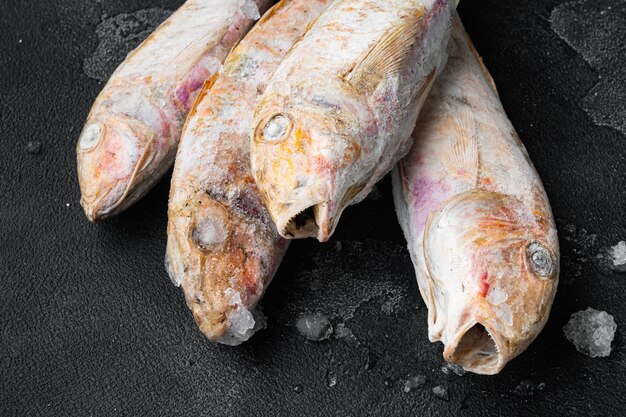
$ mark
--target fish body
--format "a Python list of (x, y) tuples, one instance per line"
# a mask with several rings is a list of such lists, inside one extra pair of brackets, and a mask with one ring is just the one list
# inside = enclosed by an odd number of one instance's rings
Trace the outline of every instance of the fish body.
[(288, 242), (280, 237), (259, 193), (249, 168), (249, 133), (255, 106), (268, 81), (291, 46), (304, 33), (305, 29), (333, 0), (282, 0), (264, 16), (228, 57), (218, 77), (206, 83), (188, 118), (178, 151), (171, 186), (168, 215), (167, 264), (172, 280), (184, 290), (187, 302), (200, 328), (209, 339), (228, 344), (237, 344), (248, 339), (259, 326), (260, 317), (253, 309), (269, 284), (288, 246)]
[(429, 340), (444, 342), (444, 360), (463, 366), (466, 370), (482, 374), (495, 374), (534, 340), (546, 322), (557, 287), (559, 270), (559, 247), (554, 220), (544, 188), (523, 145), (506, 115), (491, 78), (479, 58), (460, 21), (456, 17), (448, 50), (449, 60), (426, 101), (414, 132), (414, 146), (393, 172), (394, 198), (399, 220), (407, 240), (421, 294), (428, 308)]
[(321, 241), (329, 240), (345, 206), (361, 201), (373, 187), (408, 151), (412, 142), (411, 134), (422, 104), (437, 74), (445, 64), (445, 46), (449, 37), (452, 15), (457, 2), (446, 0), (344, 0), (331, 5), (291, 50), (270, 81), (256, 109), (251, 136), (251, 166), (254, 177), (281, 235), (287, 238), (317, 237)]
[(82, 205), (88, 219), (92, 221), (104, 220), (126, 209), (149, 191), (172, 165), (183, 124), (194, 99), (205, 80), (217, 72), (229, 52), (239, 41), (269, 4), (269, 0), (189, 0), (172, 15), (118, 67), (94, 103), (77, 145), (77, 163)]

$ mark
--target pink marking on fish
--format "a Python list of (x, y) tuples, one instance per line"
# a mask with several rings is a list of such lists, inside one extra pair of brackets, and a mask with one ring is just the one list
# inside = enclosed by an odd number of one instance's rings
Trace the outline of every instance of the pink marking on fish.
[(411, 192), (415, 198), (413, 202), (414, 209), (417, 214), (414, 221), (414, 226), (419, 233), (423, 231), (428, 218), (429, 214), (434, 211), (444, 202), (446, 193), (450, 188), (440, 180), (433, 180), (426, 178), (420, 178), (415, 184)]
[(204, 81), (210, 77), (210, 72), (203, 66), (196, 66), (192, 71), (188, 79), (177, 88), (176, 95), (177, 99), (184, 107), (185, 111), (189, 111), (191, 106), (195, 100), (197, 93), (204, 83)]
[(240, 15), (234, 22), (224, 36), (225, 43), (229, 44), (233, 44), (238, 42), (241, 38), (241, 33), (245, 24), (246, 19), (244, 15)]

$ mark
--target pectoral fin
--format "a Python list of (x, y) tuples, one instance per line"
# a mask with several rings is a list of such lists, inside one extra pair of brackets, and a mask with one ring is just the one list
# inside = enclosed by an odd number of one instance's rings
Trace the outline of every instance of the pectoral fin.
[(447, 139), (449, 141), (445, 156), (446, 163), (452, 174), (466, 178), (473, 185), (477, 184), (479, 173), (479, 157), (477, 136), (476, 121), (469, 105), (463, 103), (459, 103), (457, 108), (452, 111), (451, 122), (454, 127), (454, 136)]
[(418, 35), (423, 32), (425, 25), (424, 19), (425, 11), (423, 8), (405, 17), (400, 25), (387, 31), (379, 41), (361, 55), (354, 65), (342, 76), (345, 80), (358, 90), (367, 95), (372, 94), (383, 80), (398, 75), (404, 67), (407, 59), (411, 56), (410, 51), (417, 40)]

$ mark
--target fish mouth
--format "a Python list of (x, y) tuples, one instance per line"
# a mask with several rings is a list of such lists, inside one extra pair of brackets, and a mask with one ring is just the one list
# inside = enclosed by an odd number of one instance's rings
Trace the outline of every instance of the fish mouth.
[[(117, 199), (117, 201), (112, 204), (108, 203), (110, 192), (106, 192), (102, 197), (93, 199), (84, 196), (80, 198), (80, 203), (87, 218), (90, 222), (97, 223), (108, 219), (116, 214), (118, 210), (116, 210), (121, 204), (123, 199), (123, 195)], [(120, 212), (124, 208), (119, 208)]]
[(462, 366), (465, 370), (478, 374), (490, 375), (497, 374), (504, 366), (508, 361), (508, 357), (504, 342), (497, 332), (485, 325), (479, 322), (473, 322), (463, 330), (459, 332), (450, 344), (445, 347), (444, 354), (444, 359), (448, 362)]
[[(134, 182), (132, 179), (126, 185), (121, 193), (119, 192), (119, 188), (114, 186), (100, 192), (98, 196), (94, 198), (85, 194), (81, 195), (80, 203), (88, 220), (94, 223), (100, 222), (108, 219), (118, 214), (123, 211), (139, 199), (144, 194), (141, 190), (138, 194), (134, 186)], [(114, 194), (121, 194), (117, 196)]]
[(325, 201), (309, 205), (303, 208), (293, 208), (284, 211), (277, 217), (276, 224), (280, 235), (287, 239), (317, 238), (321, 242), (327, 242), (334, 230), (334, 226), (329, 202)]

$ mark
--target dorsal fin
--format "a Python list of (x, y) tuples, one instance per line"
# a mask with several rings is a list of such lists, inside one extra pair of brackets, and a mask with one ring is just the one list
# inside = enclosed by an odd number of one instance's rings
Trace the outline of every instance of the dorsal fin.
[(454, 137), (449, 138), (450, 143), (446, 150), (445, 158), (449, 168), (453, 174), (467, 179), (472, 185), (476, 185), (478, 181), (479, 169), (479, 160), (476, 121), (469, 105), (463, 103), (459, 103), (457, 108), (453, 110), (452, 119), (452, 123), (454, 126)]
[(366, 94), (371, 94), (385, 78), (399, 74), (403, 68), (406, 61), (411, 55), (410, 50), (416, 41), (417, 37), (424, 30), (424, 18), (425, 10), (422, 8), (409, 15), (404, 16), (400, 25), (390, 29), (370, 48), (362, 54), (349, 71), (343, 74), (343, 78), (358, 90)]

